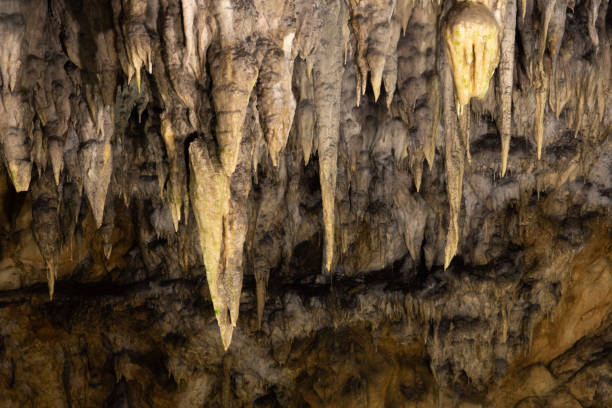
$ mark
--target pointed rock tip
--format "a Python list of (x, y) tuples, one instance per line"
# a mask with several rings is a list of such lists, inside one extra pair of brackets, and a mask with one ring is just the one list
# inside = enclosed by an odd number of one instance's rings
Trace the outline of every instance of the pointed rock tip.
[(138, 92), (139, 93), (141, 93), (141, 80), (140, 69), (136, 69), (138, 70), (135, 70), (136, 81)]
[(328, 275), (332, 275), (333, 274), (332, 267), (332, 261), (330, 260), (328, 261), (326, 261), (323, 270), (324, 274)]
[(234, 328), (237, 324), (239, 313), (240, 299), (240, 295), (238, 295), (235, 300), (230, 303), (229, 306), (230, 318), (231, 324)]
[(182, 217), (181, 216), (181, 204), (168, 200), (167, 204), (169, 207), (172, 220), (175, 233), (176, 232), (178, 232), (179, 228), (179, 224)]
[(305, 168), (308, 164), (310, 159), (311, 153), (312, 152), (308, 151), (304, 150), (303, 153), (304, 166)]
[(32, 162), (27, 162), (17, 163), (9, 162), (9, 171), (10, 177), (16, 191), (19, 192), (24, 192), (29, 190), (29, 187), (31, 178), (31, 174)]
[(507, 168), (507, 153), (503, 154), (502, 155), (502, 163), (501, 176), (502, 178), (505, 177), (506, 172)]
[(52, 165), (53, 169), (54, 179), (57, 187), (58, 186), (59, 186), (61, 172), (61, 168), (58, 167), (60, 166), (55, 165), (55, 164), (52, 160)]
[(98, 229), (102, 226), (103, 221), (104, 209), (104, 204), (101, 205), (96, 203), (92, 203), (92, 200), (88, 200), (90, 201), (90, 205), (93, 215), (97, 230)]
[(445, 250), (444, 270), (446, 270), (449, 266), (456, 253), (456, 249), (452, 250), (451, 249), (447, 243)]
[(56, 266), (51, 263), (47, 263), (47, 279), (49, 295), (49, 300), (52, 301), (54, 296), (54, 292), (55, 280), (57, 274), (57, 270)]
[(234, 326), (225, 324), (226, 325), (220, 325), (219, 327), (224, 351), (228, 350), (231, 344), (233, 334)]
[(388, 111), (390, 108), (391, 104), (393, 100), (393, 92), (388, 92), (386, 98), (386, 104)]
[(173, 225), (175, 233), (177, 233), (179, 231), (179, 227), (180, 217), (174, 216), (174, 215), (172, 216), (173, 220)]
[(379, 77), (372, 72), (373, 73), (370, 77), (370, 79), (374, 95), (374, 101), (377, 102), (380, 95), (382, 76)]
[(106, 260), (110, 259), (110, 257), (112, 253), (112, 248), (113, 248), (111, 243), (108, 243), (103, 245), (104, 255)]
[(368, 58), (368, 64), (370, 67), (370, 80), (374, 95), (375, 101), (377, 103), (379, 97), (382, 81), (385, 62), (385, 58), (384, 54), (379, 53), (375, 52), (376, 53), (369, 53)]

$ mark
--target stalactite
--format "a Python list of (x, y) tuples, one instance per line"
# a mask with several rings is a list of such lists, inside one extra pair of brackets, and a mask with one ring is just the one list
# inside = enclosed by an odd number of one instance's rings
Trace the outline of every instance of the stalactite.
[(398, 42), (402, 33), (405, 34), (408, 22), (412, 14), (413, 8), (413, 0), (400, 0), (397, 4), (390, 22), (390, 38), (386, 47), (385, 64), (382, 77), (386, 93), (386, 102), (387, 108), (390, 108), (395, 92), (397, 86), (398, 70), (398, 56), (397, 54)]
[(2, 86), (0, 90), (0, 139), (4, 152), (4, 160), (16, 191), (26, 191), (29, 187), (32, 167), (31, 156), (31, 143), (33, 128), (34, 113), (29, 101), (32, 84), (30, 79), (24, 74), (23, 70), (31, 70), (30, 74), (39, 74), (38, 69), (29, 66), (25, 57), (34, 51), (41, 34), (40, 25), (44, 23), (44, 13), (37, 1), (7, 1), (2, 4), (0, 19), (0, 40), (3, 45), (0, 50), (0, 79)]
[(277, 167), (279, 159), (279, 155), (286, 145), (296, 109), (296, 103), (291, 89), (293, 70), (292, 45), (294, 33), (290, 33), (285, 37), (282, 50), (272, 44), (269, 50), (265, 53), (259, 77), (261, 87), (259, 103), (260, 111), (263, 118), (262, 124), (272, 163)]
[(98, 228), (102, 224), (104, 208), (108, 188), (112, 171), (112, 162), (111, 139), (113, 134), (114, 124), (113, 112), (111, 106), (103, 106), (98, 98), (91, 113), (83, 99), (72, 108), (78, 113), (77, 132), (80, 140), (79, 157), (83, 178), (83, 185), (93, 213), (95, 221)]
[(222, 256), (223, 277), (230, 317), (232, 326), (236, 326), (238, 318), (243, 277), (243, 257), (244, 245), (248, 229), (248, 198), (251, 187), (251, 162), (253, 154), (253, 137), (245, 136), (242, 142), (238, 165), (230, 180), (230, 194), (228, 214), (223, 218), (223, 234), (224, 238)]
[[(555, 65), (552, 70), (545, 67), (544, 54), (547, 43), (549, 28), (555, 9), (556, 1), (550, 1), (543, 4), (537, 4), (541, 12), (541, 24), (538, 41), (538, 58), (534, 84), (536, 104), (536, 110), (535, 127), (537, 151), (537, 157), (540, 161), (543, 142), (544, 132), (544, 122), (548, 95), (551, 87), (551, 76), (556, 70), (556, 54), (554, 44), (551, 50)], [(560, 39), (554, 38), (553, 43), (560, 43)], [(564, 23), (564, 16), (562, 16), (562, 20)]]
[(59, 206), (58, 193), (55, 185), (52, 180), (51, 172), (47, 170), (42, 172), (40, 176), (36, 177), (32, 186), (32, 230), (36, 241), (47, 266), (47, 280), (50, 299), (53, 299), (55, 283), (57, 276), (58, 261), (60, 249), (60, 235), (59, 214), (58, 210)]
[[(17, 2), (6, 2), (3, 5), (3, 13), (0, 19), (0, 39), (3, 44), (0, 54), (0, 77), (5, 92), (13, 92), (16, 88), (19, 77), (22, 67), (22, 55), (23, 39), (25, 31), (25, 21)], [(6, 9), (8, 5), (9, 9)]]
[(556, 0), (555, 4), (548, 27), (548, 31), (546, 39), (546, 44), (552, 59), (552, 69), (553, 73), (556, 71), (558, 58), (562, 43), (565, 30), (568, 0)]
[(150, 41), (145, 25), (147, 5), (147, 1), (143, 0), (122, 0), (123, 9), (121, 27), (128, 63), (127, 71), (128, 83), (135, 76), (138, 89), (141, 90), (141, 68), (143, 67), (150, 73), (152, 73), (152, 53)]
[(255, 85), (259, 71), (259, 65), (255, 57), (255, 45), (253, 41), (247, 41), (247, 36), (253, 32), (252, 23), (248, 17), (249, 8), (241, 9), (233, 8), (229, 0), (222, 0), (216, 6), (215, 14), (219, 29), (220, 43), (218, 47), (212, 51), (210, 66), (213, 87), (212, 93), (217, 123), (215, 135), (220, 148), (220, 158), (227, 177), (231, 176), (237, 164), (242, 136), (242, 129), (251, 92)]
[(424, 150), (424, 155), (431, 171), (435, 160), (435, 150), (442, 116), (441, 101), (440, 79), (438, 75), (434, 75), (428, 82), (428, 106), (432, 113), (431, 132), (425, 143)]
[(340, 111), (342, 76), (342, 34), (341, 27), (345, 20), (343, 6), (332, 0), (329, 4), (330, 10), (323, 25), (321, 43), (317, 50), (313, 71), (314, 87), (314, 102), (316, 117), (316, 124), (315, 131), (318, 142), (320, 182), (323, 207), (323, 221), (325, 234), (324, 245), (324, 268), (331, 273), (335, 242), (335, 200), (336, 178), (339, 132), (337, 119)]
[[(181, 9), (177, 3), (171, 0), (160, 0), (160, 7), (163, 20), (161, 34), (165, 57), (164, 62), (168, 71), (169, 80), (171, 87), (166, 84), (164, 78), (157, 75), (155, 77), (162, 99), (166, 105), (172, 106), (174, 102), (172, 99), (172, 91), (174, 91), (182, 103), (191, 111), (196, 110), (196, 105), (198, 93), (196, 89), (196, 80), (190, 73), (189, 69), (190, 65), (185, 63), (183, 54), (187, 54), (187, 50), (183, 51), (183, 36), (181, 32), (185, 30), (185, 26), (181, 24)], [(192, 31), (183, 33), (185, 37), (194, 32)], [(189, 18), (189, 14), (188, 16), (182, 18)], [(193, 60), (189, 59), (188, 63)]]
[(311, 76), (313, 61), (311, 56), (319, 42), (322, 19), (322, 15), (325, 11), (325, 7), (321, 7), (315, 2), (304, 0), (295, 0), (295, 5), (296, 29), (295, 33), (294, 49), (304, 62), (305, 60), (307, 76)]
[(304, 165), (308, 165), (312, 153), (314, 136), (315, 114), (313, 103), (314, 99), (314, 92), (312, 78), (308, 75), (305, 61), (298, 59), (295, 64), (295, 76), (298, 88), (298, 102), (296, 110), (296, 125), (299, 141), (303, 154)]
[(521, 61), (525, 68), (527, 77), (530, 82), (533, 81), (534, 57), (536, 51), (533, 45), (536, 44), (535, 33), (534, 35), (535, 25), (533, 20), (534, 0), (522, 0), (522, 12), (523, 16), (516, 22), (518, 31), (520, 35), (518, 36), (522, 45), (521, 49), (523, 54), (521, 60)]
[(412, 14), (413, 10), (415, 6), (415, 0), (398, 0), (395, 8), (394, 15), (398, 20), (402, 29), (404, 36)]
[[(461, 206), (465, 151), (464, 146), (460, 138), (457, 134), (457, 121), (455, 112), (453, 112), (453, 94), (451, 84), (453, 80), (450, 66), (444, 56), (440, 62), (441, 66), (440, 70), (441, 84), (443, 93), (442, 97), (445, 139), (445, 163), (447, 183), (447, 193), (449, 205), (449, 215), (448, 228), (444, 256), (444, 269), (448, 267), (457, 250), (459, 238), (459, 226), (458, 222)], [(450, 58), (447, 53), (446, 58)]]
[(418, 150), (418, 153), (411, 155), (410, 163), (411, 173), (413, 177), (414, 185), (417, 192), (419, 192), (421, 187), (423, 167), (423, 149), (421, 146)]
[(483, 98), (488, 90), (490, 80), (499, 62), (499, 27), (490, 9), (483, 4), (468, 2), (456, 3), (454, 8), (449, 11), (444, 29), (444, 37), (450, 61), (455, 87), (455, 96), (457, 100), (457, 113), (461, 113), (462, 107), (466, 105), (473, 96)]
[(113, 246), (112, 239), (113, 229), (114, 231), (115, 211), (114, 204), (112, 198), (108, 195), (103, 217), (103, 221), (97, 233), (98, 233), (101, 239), (102, 249), (105, 259), (110, 259), (112, 252)]
[(227, 299), (228, 290), (225, 286), (225, 282), (223, 258), (225, 230), (224, 220), (228, 217), (230, 202), (230, 191), (229, 178), (213, 151), (209, 150), (212, 146), (199, 139), (191, 143), (189, 149), (191, 172), (190, 197), (199, 232), (199, 238), (211, 297), (224, 348), (228, 348), (231, 342), (233, 330), (229, 314), (230, 310), (230, 305)]
[(169, 163), (169, 175), (167, 197), (166, 197), (172, 218), (175, 231), (178, 231), (178, 226), (181, 219), (183, 196), (184, 177), (181, 177), (181, 173), (182, 163), (179, 162), (179, 155), (182, 156), (177, 148), (177, 137), (173, 127), (172, 114), (162, 114), (161, 119), (161, 134), (165, 145)]
[(39, 177), (43, 169), (47, 168), (47, 140), (43, 136), (40, 120), (35, 119), (32, 127), (31, 136), (31, 159), (33, 164), (38, 171)]
[(385, 62), (386, 48), (389, 41), (390, 21), (393, 13), (392, 0), (363, 1), (351, 0), (350, 3), (352, 17), (351, 22), (357, 45), (357, 52), (356, 63), (359, 68), (358, 83), (358, 90), (364, 95), (367, 84), (368, 72), (370, 72), (370, 78), (375, 99), (378, 100)]
[(437, 108), (432, 106), (431, 99), (435, 95), (430, 94), (430, 67), (435, 63), (436, 21), (437, 16), (433, 4), (426, 3), (413, 9), (411, 17), (411, 25), (406, 31), (398, 46), (398, 89), (400, 104), (400, 115), (407, 124), (414, 129), (412, 134), (408, 139), (409, 164), (415, 186), (419, 191), (426, 148), (431, 160), (436, 147), (431, 145), (432, 127)]
[(541, 157), (541, 154), (543, 141), (544, 127), (544, 120), (546, 104), (547, 103), (546, 99), (549, 84), (547, 75), (541, 70), (539, 68), (536, 74), (535, 89), (536, 111), (535, 123), (536, 125), (536, 133), (537, 155), (538, 161)]
[(296, 24), (295, 19), (289, 16), (294, 6), (282, 7), (261, 4), (260, 9), (263, 17), (267, 22), (267, 28), (262, 34), (261, 42), (263, 50), (258, 51), (261, 62), (258, 84), (258, 107), (265, 138), (273, 166), (278, 166), (280, 152), (285, 148), (296, 110), (296, 104), (292, 89), (292, 79), (294, 71), (294, 59), (300, 49), (294, 49), (296, 30)]
[(392, 21), (392, 37), (390, 40), (390, 44), (387, 48), (387, 53), (385, 59), (385, 66), (382, 74), (382, 78), (386, 94), (386, 105), (388, 109), (390, 108), (395, 92), (397, 85), (398, 64), (397, 57), (397, 43), (399, 39), (401, 27), (395, 18)]
[(26, 101), (27, 96), (22, 92), (10, 92), (3, 90), (2, 97), (2, 106), (0, 106), (0, 140), (2, 143), (5, 163), (10, 177), (16, 191), (27, 191), (29, 187), (32, 168), (32, 163), (30, 157), (31, 150), (30, 139), (30, 135), (33, 118), (33, 113)]
[(499, 68), (499, 82), (501, 90), (500, 101), (500, 117), (501, 155), (502, 163), (501, 176), (504, 177), (506, 173), (510, 143), (512, 128), (512, 96), (514, 80), (514, 62), (515, 58), (514, 51), (516, 31), (516, 21), (517, 13), (516, 0), (507, 0), (504, 21), (501, 43), (501, 52)]
[[(69, 80), (63, 67), (68, 60), (60, 54), (60, 50), (57, 50), (57, 54), (53, 55), (47, 62), (47, 68), (44, 74), (44, 83), (35, 91), (35, 99), (45, 101), (36, 105), (36, 112), (42, 122), (44, 135), (47, 137), (47, 148), (49, 157), (52, 167), (56, 185), (60, 185), (60, 177), (63, 167), (63, 153), (66, 135), (71, 114), (70, 99), (70, 85)], [(39, 94), (40, 98), (36, 98), (37, 94)]]
[(65, 237), (64, 242), (73, 239), (73, 232), (76, 225), (79, 214), (83, 189), (83, 174), (79, 165), (79, 138), (71, 123), (66, 136), (66, 141), (64, 151), (64, 159), (66, 176), (65, 181), (62, 185), (65, 194), (62, 196), (62, 209), (65, 214), (63, 221), (68, 225), (62, 225), (62, 230), (68, 233)]
[(469, 101), (466, 106), (462, 110), (462, 112), (458, 114), (459, 132), (461, 140), (463, 145), (463, 149), (465, 152), (468, 165), (471, 165), (470, 141), (471, 123), (471, 106)]
[(258, 184), (259, 182), (258, 176), (259, 166), (267, 152), (266, 144), (259, 118), (259, 113), (256, 106), (257, 104), (257, 95), (253, 94), (251, 98), (250, 107), (251, 112), (250, 131), (254, 139), (253, 144), (253, 150), (251, 167), (252, 171), (254, 184)]
[(250, 51), (246, 49), (222, 50), (211, 59), (211, 70), (213, 82), (213, 98), (217, 119), (216, 135), (220, 148), (221, 160), (227, 176), (231, 176), (237, 164), (240, 144), (242, 137), (242, 128), (250, 95), (256, 81), (258, 74), (257, 64)]
[(185, 53), (184, 62), (188, 64), (194, 72), (199, 71), (199, 67), (192, 65), (194, 63), (196, 51), (195, 38), (198, 33), (194, 32), (194, 25), (198, 7), (197, 0), (181, 0), (182, 10), (182, 18), (185, 43)]
[(185, 42), (184, 63), (189, 67), (196, 79), (200, 80), (205, 74), (205, 69), (207, 58), (207, 51), (213, 37), (213, 31), (207, 22), (210, 12), (208, 3), (195, 0), (182, 0), (183, 22), (183, 27), (185, 38)]
[(265, 229), (267, 218), (271, 215), (267, 212), (271, 210), (276, 210), (276, 207), (270, 203), (274, 198), (274, 185), (267, 180), (260, 186), (262, 193), (261, 199), (253, 210), (254, 215), (252, 223), (253, 237), (253, 242), (257, 244), (253, 250), (252, 260), (256, 289), (256, 303), (258, 328), (261, 328), (266, 298), (267, 289), (270, 272), (277, 250), (274, 245), (274, 241), (270, 238), (270, 234)]
[(54, 175), (54, 179), (57, 187), (59, 185), (61, 172), (63, 168), (63, 140), (59, 138), (49, 138), (48, 143), (48, 150), (51, 162)]
[(266, 268), (258, 268), (258, 273), (256, 277), (256, 286), (257, 320), (257, 325), (261, 330), (263, 319), (268, 282), (269, 278), (269, 270)]

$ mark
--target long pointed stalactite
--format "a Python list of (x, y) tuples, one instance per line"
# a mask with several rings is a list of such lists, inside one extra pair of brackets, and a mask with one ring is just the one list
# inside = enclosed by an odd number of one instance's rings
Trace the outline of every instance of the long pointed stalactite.
[(346, 12), (342, 2), (331, 0), (329, 12), (323, 23), (321, 41), (314, 56), (313, 78), (314, 84), (314, 105), (316, 118), (315, 135), (317, 139), (319, 162), (319, 175), (321, 186), (321, 193), (323, 212), (324, 238), (324, 269), (331, 273), (333, 263), (335, 240), (335, 199), (339, 134), (339, 123), (337, 119), (340, 111), (342, 76), (342, 34), (341, 30)]

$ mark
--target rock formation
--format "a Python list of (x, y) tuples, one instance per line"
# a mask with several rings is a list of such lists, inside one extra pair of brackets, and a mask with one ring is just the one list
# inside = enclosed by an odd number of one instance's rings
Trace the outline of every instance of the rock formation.
[(612, 7), (603, 0), (0, 0), (0, 201), (0, 394), (3, 406), (358, 407), (612, 407)]

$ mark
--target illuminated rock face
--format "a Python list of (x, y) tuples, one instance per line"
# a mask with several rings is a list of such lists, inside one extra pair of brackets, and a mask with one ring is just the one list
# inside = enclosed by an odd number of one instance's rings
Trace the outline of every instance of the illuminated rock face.
[(610, 390), (612, 207), (612, 12), (608, 0), (0, 0), (0, 406), (346, 407), (468, 407), (612, 407)]

